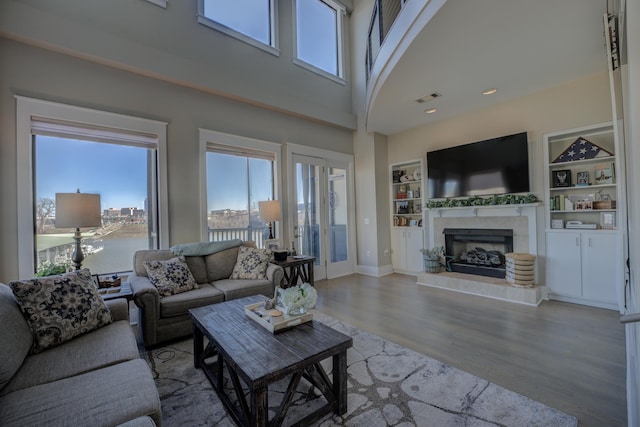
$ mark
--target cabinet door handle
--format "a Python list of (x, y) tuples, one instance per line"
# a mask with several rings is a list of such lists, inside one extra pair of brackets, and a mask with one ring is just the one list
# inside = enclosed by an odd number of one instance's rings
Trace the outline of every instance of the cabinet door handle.
[(576, 246), (580, 246), (580, 238), (578, 237), (576, 237)]
[(592, 247), (592, 238), (588, 238), (588, 246), (591, 247)]

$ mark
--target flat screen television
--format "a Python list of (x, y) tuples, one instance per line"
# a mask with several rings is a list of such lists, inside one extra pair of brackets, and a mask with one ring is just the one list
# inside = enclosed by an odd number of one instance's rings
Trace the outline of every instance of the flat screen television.
[(428, 194), (430, 198), (449, 198), (530, 192), (527, 132), (515, 134), (443, 149), (427, 152), (427, 159)]

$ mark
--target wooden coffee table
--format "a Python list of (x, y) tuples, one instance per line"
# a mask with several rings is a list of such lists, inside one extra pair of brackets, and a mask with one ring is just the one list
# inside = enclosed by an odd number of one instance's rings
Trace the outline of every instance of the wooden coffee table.
[[(194, 364), (196, 368), (202, 369), (236, 424), (251, 426), (279, 426), (284, 419), (299, 382), (303, 377), (321, 391), (327, 403), (313, 412), (296, 421), (296, 425), (308, 425), (331, 411), (340, 415), (347, 411), (347, 349), (352, 346), (352, 338), (316, 321), (311, 321), (279, 333), (273, 334), (244, 314), (244, 306), (265, 300), (265, 296), (253, 296), (189, 310), (194, 326)], [(272, 419), (268, 421), (268, 385), (287, 376), (291, 376), (287, 390)], [(233, 386), (238, 401), (233, 401), (224, 389), (223, 372), (225, 366)], [(329, 357), (333, 358), (332, 382), (319, 362)], [(204, 348), (204, 337), (208, 338), (208, 345)], [(248, 388), (249, 400), (244, 396)]]

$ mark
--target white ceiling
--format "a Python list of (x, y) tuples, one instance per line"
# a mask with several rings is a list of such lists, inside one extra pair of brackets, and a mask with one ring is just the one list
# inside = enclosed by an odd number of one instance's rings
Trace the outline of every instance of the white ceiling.
[[(414, 40), (384, 83), (370, 106), (367, 119), (368, 130), (389, 135), (530, 94), (596, 73), (605, 72), (607, 68), (603, 21), (603, 15), (606, 11), (606, 0), (448, 0)], [(433, 92), (439, 92), (443, 96), (422, 105), (414, 101)], [(499, 91), (493, 95), (481, 95), (482, 90), (497, 87)], [(424, 114), (425, 109), (433, 107), (439, 109), (435, 114)]]

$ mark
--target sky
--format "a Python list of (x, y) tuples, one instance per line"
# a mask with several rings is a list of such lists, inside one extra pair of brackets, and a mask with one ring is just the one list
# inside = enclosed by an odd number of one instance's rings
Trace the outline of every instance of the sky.
[(81, 193), (97, 193), (101, 195), (101, 209), (129, 207), (143, 208), (147, 192), (147, 149), (113, 144), (73, 140), (62, 138), (37, 135), (35, 167), (36, 194), (38, 198), (51, 198), (55, 200), (55, 193), (65, 193), (76, 192), (79, 188)]
[[(37, 136), (35, 168), (37, 197), (55, 199), (55, 193), (64, 193), (75, 192), (78, 188), (83, 193), (96, 193), (101, 195), (101, 210), (112, 208), (135, 207), (143, 209), (147, 190), (147, 149), (114, 144), (75, 140), (45, 136)], [(223, 209), (245, 210), (248, 206), (248, 182), (251, 181), (251, 202), (257, 210), (257, 201), (273, 199), (271, 165), (269, 161), (260, 159), (251, 159), (248, 166), (246, 158), (236, 156), (207, 153), (208, 211)]]

